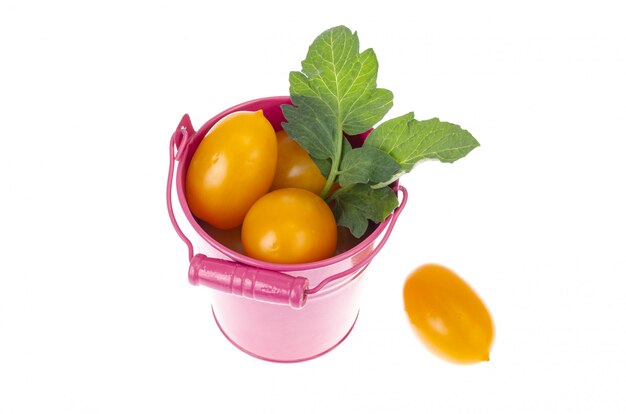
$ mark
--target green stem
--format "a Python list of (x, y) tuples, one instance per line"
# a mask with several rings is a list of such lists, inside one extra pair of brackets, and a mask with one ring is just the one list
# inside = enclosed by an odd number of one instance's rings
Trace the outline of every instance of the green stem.
[(320, 194), (320, 197), (325, 200), (336, 179), (338, 172), (340, 164), (342, 151), (343, 140), (343, 136), (342, 127), (338, 121), (336, 130), (337, 130), (336, 142), (335, 151), (335, 156), (332, 161), (331, 168), (326, 182)]

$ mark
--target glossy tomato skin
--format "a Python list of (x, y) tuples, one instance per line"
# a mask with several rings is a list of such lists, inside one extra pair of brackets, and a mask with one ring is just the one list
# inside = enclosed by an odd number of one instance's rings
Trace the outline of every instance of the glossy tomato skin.
[(241, 225), (248, 210), (255, 202), (269, 190), (276, 169), (277, 153), (276, 135), (270, 123), (264, 116), (260, 109), (256, 112), (240, 111), (227, 115), (215, 124), (201, 142), (194, 154), (189, 165), (186, 178), (186, 197), (190, 210), (195, 216), (220, 229), (230, 229)]
[(326, 182), (318, 167), (312, 160), (306, 151), (284, 131), (282, 130), (276, 132), (278, 149), (277, 168), (271, 188), (273, 190), (283, 188), (301, 188), (312, 192), (316, 194), (320, 194)]
[(493, 342), (494, 328), (490, 314), (485, 305), (471, 287), (451, 270), (440, 265), (428, 264), (417, 269), (407, 278), (404, 288), (405, 309), (409, 319), (423, 343), (436, 355), (451, 362), (465, 364), (480, 362), (489, 360), (489, 353)]
[(244, 253), (250, 257), (260, 260), (273, 263), (289, 264), (306, 263), (322, 260), (332, 256), (335, 252), (337, 241), (337, 226), (332, 212), (326, 203), (318, 196), (306, 190), (294, 188), (274, 190), (259, 199), (251, 208), (245, 218), (242, 228), (242, 240)]

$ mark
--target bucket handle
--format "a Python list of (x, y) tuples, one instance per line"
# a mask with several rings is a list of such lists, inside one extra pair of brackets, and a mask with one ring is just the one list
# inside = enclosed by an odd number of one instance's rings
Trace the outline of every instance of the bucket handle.
[(380, 251), (386, 243), (400, 214), (404, 208), (408, 199), (408, 192), (405, 187), (398, 184), (394, 187), (394, 190), (402, 192), (403, 196), (401, 202), (391, 214), (391, 217), (384, 234), (381, 240), (375, 248), (358, 264), (348, 269), (322, 280), (319, 284), (312, 288), (305, 291), (307, 295), (315, 294), (330, 282), (343, 278), (352, 273), (359, 267), (367, 266)]
[[(172, 135), (169, 148), (169, 167), (167, 180), (166, 199), (168, 212), (172, 225), (179, 236), (188, 248), (188, 252), (190, 263), (194, 255), (193, 244), (185, 235), (178, 224), (173, 210), (171, 196), (174, 173), (174, 169), (175, 161), (180, 161), (186, 150), (188, 145), (195, 133), (191, 123), (189, 115), (185, 114), (180, 121), (178, 126)], [(175, 146), (178, 150), (175, 154)]]
[(312, 288), (308, 289), (308, 279), (289, 275), (284, 273), (259, 268), (225, 260), (209, 258), (202, 254), (194, 255), (193, 243), (185, 235), (178, 224), (173, 210), (171, 197), (173, 182), (175, 161), (180, 161), (196, 132), (193, 128), (189, 116), (185, 114), (171, 138), (169, 149), (169, 164), (166, 193), (166, 200), (169, 217), (175, 230), (187, 247), (190, 264), (188, 275), (190, 283), (194, 285), (202, 285), (228, 293), (270, 303), (288, 305), (295, 309), (299, 309), (303, 307), (308, 296), (318, 292), (329, 283), (347, 276), (354, 272), (357, 268), (367, 266), (385, 245), (398, 218), (405, 206), (408, 198), (408, 192), (402, 185), (395, 185), (394, 190), (402, 192), (403, 196), (399, 205), (392, 213), (383, 237), (376, 247), (358, 264), (348, 269), (322, 280), (319, 284)]

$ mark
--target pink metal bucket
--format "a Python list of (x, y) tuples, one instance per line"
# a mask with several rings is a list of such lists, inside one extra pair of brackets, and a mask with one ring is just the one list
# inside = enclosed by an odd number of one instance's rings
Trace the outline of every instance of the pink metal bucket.
[[(189, 162), (200, 142), (218, 120), (234, 111), (256, 111), (261, 109), (276, 131), (282, 129), (281, 124), (284, 120), (280, 105), (291, 103), (289, 97), (271, 97), (250, 101), (230, 108), (211, 119), (195, 132), (187, 114), (183, 117), (170, 141), (170, 162), (167, 186), (167, 207), (173, 226), (188, 247), (190, 264), (188, 276), (191, 284), (210, 287), (213, 313), (217, 324), (223, 333), (236, 347), (255, 357), (276, 362), (297, 362), (317, 357), (333, 349), (348, 336), (358, 316), (363, 273), (370, 262), (385, 244), (399, 215), (407, 202), (407, 191), (396, 183), (394, 188), (403, 193), (401, 203), (392, 214), (357, 245), (346, 251), (323, 261), (293, 265), (272, 264), (250, 258), (221, 244), (207, 233), (190, 211), (185, 198), (185, 179)], [(176, 221), (171, 196), (176, 160), (179, 166), (175, 176), (178, 197), (182, 210), (194, 232), (194, 244), (187, 238)], [(361, 134), (355, 141), (362, 143), (367, 134)], [(194, 254), (194, 247), (201, 253)]]

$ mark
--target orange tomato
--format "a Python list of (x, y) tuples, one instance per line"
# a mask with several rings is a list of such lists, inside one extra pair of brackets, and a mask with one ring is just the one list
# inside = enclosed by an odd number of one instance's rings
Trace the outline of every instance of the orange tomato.
[(321, 192), (326, 182), (317, 166), (312, 160), (306, 151), (283, 130), (276, 132), (278, 149), (277, 166), (271, 190), (283, 188), (299, 188), (307, 190), (317, 194)]
[(193, 156), (188, 168), (186, 179), (186, 198), (191, 211), (194, 215), (219, 229), (229, 229), (241, 225), (248, 210), (255, 202), (269, 190), (275, 173), (277, 158), (277, 148), (276, 137), (273, 127), (260, 110), (256, 112), (240, 111), (226, 116), (215, 124), (201, 142)]
[(334, 254), (337, 242), (337, 226), (332, 212), (327, 204), (318, 196), (306, 190), (294, 188), (276, 190), (267, 194), (258, 200), (251, 208), (245, 218), (242, 228), (242, 241), (245, 254), (253, 258), (274, 263), (294, 264), (311, 262), (328, 258)]
[(434, 353), (442, 358), (455, 363), (472, 363), (489, 360), (489, 354), (493, 341), (494, 329), (492, 320), (487, 308), (471, 287), (451, 270), (435, 264), (429, 264), (416, 269), (407, 279), (404, 286), (404, 303), (409, 319), (423, 343)]

